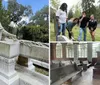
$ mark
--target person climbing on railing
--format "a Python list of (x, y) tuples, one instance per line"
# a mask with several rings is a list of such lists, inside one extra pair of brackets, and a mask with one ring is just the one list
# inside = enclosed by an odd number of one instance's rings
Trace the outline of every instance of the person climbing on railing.
[(62, 31), (62, 35), (65, 35), (66, 26), (67, 14), (67, 4), (65, 3), (63, 3), (57, 11), (56, 13), (56, 17), (57, 27), (57, 36), (61, 34)]
[(75, 25), (78, 24), (78, 20), (80, 20), (78, 18), (74, 18), (72, 21), (71, 19), (69, 20), (68, 21), (66, 25), (66, 28), (68, 32), (69, 38), (71, 40), (75, 40), (73, 34), (72, 30)]

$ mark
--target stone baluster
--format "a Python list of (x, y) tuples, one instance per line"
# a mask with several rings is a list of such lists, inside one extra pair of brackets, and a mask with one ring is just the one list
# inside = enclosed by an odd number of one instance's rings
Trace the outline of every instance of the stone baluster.
[(5, 41), (7, 42), (4, 41), (0, 41), (0, 85), (19, 85), (19, 78), (15, 70), (15, 64), (16, 60), (15, 62), (16, 57), (19, 55), (19, 42), (15, 41), (17, 42), (9, 42)]

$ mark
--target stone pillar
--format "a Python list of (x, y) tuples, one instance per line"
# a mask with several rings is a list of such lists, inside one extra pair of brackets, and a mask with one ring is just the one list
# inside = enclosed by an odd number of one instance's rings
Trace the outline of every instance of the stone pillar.
[(65, 60), (66, 58), (66, 43), (62, 43), (62, 56)]
[(4, 41), (0, 41), (0, 85), (19, 85), (19, 78), (17, 74), (16, 73), (15, 68), (16, 58), (19, 54), (19, 43), (17, 42), (9, 42), (5, 41), (7, 42)]
[(78, 58), (78, 44), (76, 43), (74, 43), (74, 62), (76, 62), (77, 64)]
[(92, 62), (92, 43), (87, 43), (87, 60), (90, 62)]
[(50, 52), (51, 60), (52, 60), (56, 59), (56, 43), (51, 43), (50, 46)]

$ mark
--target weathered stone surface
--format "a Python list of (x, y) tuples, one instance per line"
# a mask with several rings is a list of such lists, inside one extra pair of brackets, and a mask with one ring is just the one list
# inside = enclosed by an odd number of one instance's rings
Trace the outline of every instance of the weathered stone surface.
[(28, 67), (28, 58), (26, 57), (19, 56), (18, 59), (17, 63), (20, 65), (27, 67)]
[(7, 42), (1, 41), (0, 44), (0, 85), (19, 85), (19, 78), (15, 70), (15, 65), (16, 59), (15, 61), (16, 58), (19, 54), (19, 43), (17, 42)]
[(66, 36), (60, 35), (58, 37), (58, 41), (61, 41), (68, 42), (72, 43), (71, 39), (70, 41)]
[(4, 42), (6, 41), (0, 41), (0, 56), (7, 57), (5, 58), (10, 58), (15, 57), (19, 55), (19, 42), (6, 42), (8, 41)]
[(21, 43), (20, 46), (20, 55), (28, 58), (38, 59), (39, 60), (48, 61), (49, 59), (49, 47), (44, 46), (32, 45), (28, 44), (30, 45), (26, 44), (26, 45), (23, 43)]

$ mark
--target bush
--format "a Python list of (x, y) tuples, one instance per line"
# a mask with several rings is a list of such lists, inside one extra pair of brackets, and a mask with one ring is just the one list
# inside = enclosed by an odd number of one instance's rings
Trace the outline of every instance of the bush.
[(38, 42), (43, 42), (48, 43), (49, 41), (49, 37), (48, 28), (37, 26), (36, 26), (30, 25), (32, 26), (27, 26), (23, 27), (21, 31), (23, 35), (23, 39), (28, 40), (32, 40)]

